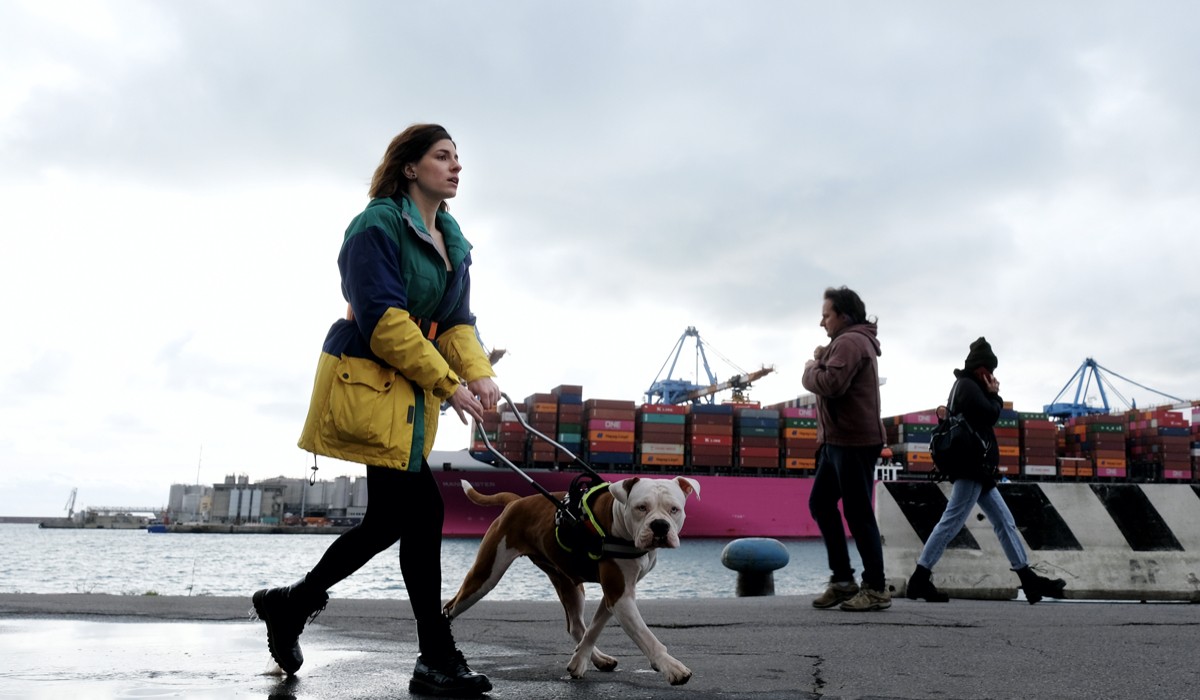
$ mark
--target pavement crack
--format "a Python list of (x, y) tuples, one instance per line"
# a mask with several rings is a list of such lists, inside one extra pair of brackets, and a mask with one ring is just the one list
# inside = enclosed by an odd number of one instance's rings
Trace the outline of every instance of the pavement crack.
[(648, 624), (648, 627), (662, 629), (673, 629), (677, 630), (698, 629), (716, 629), (741, 626), (745, 623), (738, 622), (736, 623), (710, 624), (674, 624), (668, 623)]
[(808, 656), (812, 661), (812, 677), (813, 679), (812, 692), (816, 697), (822, 697), (824, 688), (827, 683), (823, 676), (823, 668), (824, 656)]

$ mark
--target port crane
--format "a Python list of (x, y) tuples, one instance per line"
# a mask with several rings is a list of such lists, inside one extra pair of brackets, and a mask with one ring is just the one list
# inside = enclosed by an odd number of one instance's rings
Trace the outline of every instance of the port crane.
[[(1187, 404), (1184, 400), (1146, 386), (1122, 376), (1100, 365), (1092, 358), (1088, 356), (1051, 402), (1044, 406), (1044, 412), (1052, 418), (1065, 419), (1078, 416), (1109, 413), (1111, 409), (1105, 387), (1128, 407), (1135, 408), (1135, 403), (1125, 399), (1117, 390), (1105, 373), (1145, 390), (1169, 399), (1179, 404)], [(1099, 393), (1102, 406), (1091, 406), (1086, 403), (1087, 392), (1094, 382)], [(1075, 384), (1074, 401), (1060, 401), (1073, 383)]]
[[(774, 371), (774, 366), (763, 366), (757, 370), (746, 372), (739, 369), (740, 373), (720, 382), (709, 365), (704, 343), (696, 327), (688, 326), (678, 340), (646, 393), (646, 403), (654, 404), (713, 403), (715, 394), (731, 388), (733, 401), (745, 401), (746, 391), (753, 382)], [(709, 383), (705, 385), (672, 378), (685, 345), (689, 338), (694, 339), (696, 368), (696, 377), (699, 373), (701, 366)], [(708, 346), (710, 350), (720, 356), (719, 352)], [(729, 365), (737, 367), (721, 356)]]
[(72, 518), (74, 514), (74, 509), (77, 493), (77, 487), (73, 487), (64, 508), (68, 512), (67, 518)]

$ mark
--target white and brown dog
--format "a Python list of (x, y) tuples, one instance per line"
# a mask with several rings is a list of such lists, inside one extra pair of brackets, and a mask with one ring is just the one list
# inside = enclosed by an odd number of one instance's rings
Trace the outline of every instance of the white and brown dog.
[[(613, 614), (652, 664), (673, 686), (687, 683), (692, 671), (670, 655), (648, 627), (636, 607), (635, 586), (656, 564), (657, 548), (678, 548), (687, 496), (694, 493), (699, 497), (700, 483), (688, 478), (652, 479), (632, 477), (612, 484), (592, 502), (591, 511), (601, 531), (631, 542), (641, 553), (633, 558), (599, 557), (568, 553), (557, 541), (555, 523), (556, 505), (542, 495), (521, 496), (507, 492), (490, 495), (480, 494), (466, 481), (461, 482), (469, 499), (476, 504), (505, 507), (486, 532), (474, 563), (456, 595), (443, 608), (449, 619), (459, 616), (494, 588), (511, 564), (521, 556), (526, 556), (549, 577), (565, 610), (569, 635), (578, 643), (567, 668), (572, 678), (583, 678), (588, 660), (601, 671), (612, 671), (617, 665), (617, 660), (596, 648), (596, 641)], [(584, 582), (600, 583), (603, 597), (589, 626), (584, 624)], [(561, 501), (565, 495), (557, 492), (554, 496)]]

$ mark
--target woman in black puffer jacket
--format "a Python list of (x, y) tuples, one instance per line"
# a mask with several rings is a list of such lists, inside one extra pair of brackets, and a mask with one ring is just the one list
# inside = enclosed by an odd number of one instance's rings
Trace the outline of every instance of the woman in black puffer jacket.
[(952, 491), (945, 510), (924, 545), (915, 570), (907, 583), (906, 595), (910, 600), (923, 599), (929, 602), (947, 602), (948, 596), (937, 589), (931, 580), (932, 568), (938, 562), (949, 543), (962, 528), (973, 506), (977, 504), (990, 521), (1013, 570), (1019, 577), (1027, 599), (1032, 605), (1046, 596), (1060, 598), (1064, 596), (1065, 580), (1050, 580), (1031, 571), (1012, 514), (996, 489), (995, 473), (1000, 460), (994, 429), (1003, 408), (1003, 401), (998, 393), (999, 383), (993, 374), (999, 362), (985, 338), (981, 337), (972, 343), (962, 370), (955, 370), (956, 382), (947, 406), (950, 413), (961, 413), (974, 430), (988, 444), (984, 459), (978, 467), (952, 479)]

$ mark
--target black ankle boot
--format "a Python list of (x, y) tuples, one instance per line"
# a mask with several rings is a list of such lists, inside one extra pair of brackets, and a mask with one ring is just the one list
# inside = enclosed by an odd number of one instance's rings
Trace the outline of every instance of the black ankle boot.
[(455, 643), (448, 618), (439, 612), (418, 620), (417, 627), (420, 652), (409, 687), (411, 693), (448, 697), (475, 697), (492, 689), (492, 685), (485, 675), (471, 670)]
[(1037, 574), (1027, 566), (1015, 571), (1021, 581), (1025, 596), (1030, 604), (1034, 604), (1040, 601), (1045, 597), (1060, 598), (1065, 597), (1065, 579), (1048, 579)]
[(302, 579), (291, 586), (257, 591), (252, 596), (253, 606), (258, 618), (266, 623), (269, 649), (272, 657), (287, 674), (294, 675), (304, 662), (298, 639), (305, 624), (315, 618), (326, 606), (329, 597), (326, 593)]
[(423, 654), (418, 657), (409, 686), (410, 693), (421, 694), (444, 697), (475, 697), (492, 690), (492, 685), (486, 675), (471, 670), (461, 653), (456, 650), (450, 655), (438, 657)]
[(923, 566), (918, 565), (908, 581), (906, 587), (906, 597), (913, 600), (923, 599), (927, 602), (948, 602), (949, 596), (937, 590), (931, 579), (931, 570)]

